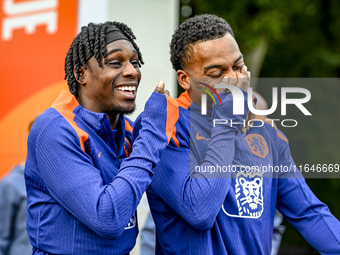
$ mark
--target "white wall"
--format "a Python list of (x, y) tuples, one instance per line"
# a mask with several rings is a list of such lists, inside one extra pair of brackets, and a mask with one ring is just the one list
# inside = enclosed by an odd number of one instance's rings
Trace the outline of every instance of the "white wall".
[(176, 97), (177, 93), (176, 76), (175, 72), (172, 68), (170, 61), (169, 46), (172, 34), (178, 25), (178, 0), (108, 0), (109, 4), (109, 8), (108, 19), (125, 23), (131, 28), (137, 38), (136, 42), (142, 53), (145, 64), (141, 67), (142, 77), (137, 96), (137, 107), (136, 112), (129, 117), (134, 120), (143, 109), (146, 101), (156, 86), (159, 80), (164, 80), (166, 87), (170, 92), (171, 96)]
[(138, 92), (136, 104), (137, 106), (136, 110), (130, 117), (133, 121), (143, 111), (145, 103), (159, 81), (163, 80), (172, 97), (176, 97), (177, 93), (177, 83), (175, 71), (173, 70), (170, 62), (169, 45), (172, 35), (178, 24), (178, 16), (179, 0), (78, 0), (79, 6), (78, 31), (80, 31), (81, 26), (86, 25), (90, 22), (98, 23), (107, 21), (108, 20), (126, 23), (132, 30), (137, 38), (136, 42), (142, 53), (145, 64), (141, 67), (142, 77)]
[(78, 31), (79, 33), (81, 27), (86, 25), (91, 22), (95, 23), (99, 23), (106, 22), (108, 18), (108, 8), (109, 0), (78, 0), (78, 6), (79, 4), (78, 13)]
[[(128, 25), (132, 30), (137, 38), (136, 42), (142, 53), (145, 64), (141, 67), (142, 79), (138, 91), (136, 104), (138, 109), (129, 117), (133, 120), (143, 111), (145, 103), (157, 84), (159, 80), (163, 80), (172, 97), (176, 97), (177, 93), (177, 83), (176, 74), (172, 67), (170, 62), (169, 45), (172, 35), (178, 24), (178, 16), (179, 0), (79, 0), (79, 10), (78, 31), (80, 31), (81, 26), (86, 25), (90, 22), (100, 23), (109, 20), (122, 22)], [(149, 209), (145, 195), (137, 209), (138, 215), (139, 230), (143, 227)], [(131, 255), (140, 255), (139, 235), (138, 237), (136, 247), (132, 250)]]

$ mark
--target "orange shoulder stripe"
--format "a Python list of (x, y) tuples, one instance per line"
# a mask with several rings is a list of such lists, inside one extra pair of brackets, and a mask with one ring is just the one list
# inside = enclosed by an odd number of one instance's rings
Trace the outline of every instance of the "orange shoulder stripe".
[(74, 129), (79, 137), (81, 149), (85, 152), (85, 146), (84, 144), (88, 138), (88, 134), (84, 131), (78, 127), (77, 123), (74, 120), (75, 116), (73, 112), (73, 111), (79, 104), (75, 97), (72, 94), (65, 90), (62, 90), (62, 91), (51, 107), (57, 110), (68, 122)]
[(177, 101), (178, 105), (186, 109), (190, 106), (191, 102), (190, 96), (189, 95), (187, 91), (186, 91), (182, 93), (179, 97), (175, 99)]
[(133, 127), (132, 127), (127, 119), (125, 119), (125, 130), (130, 131), (132, 134), (133, 131)]
[(174, 126), (173, 133), (171, 137), (174, 141), (178, 148), (180, 148), (180, 144), (179, 141), (176, 136), (177, 133), (176, 126)]
[(255, 119), (259, 119), (262, 120), (262, 121), (267, 123), (274, 127), (276, 129), (277, 133), (280, 138), (288, 143), (289, 143), (288, 139), (283, 135), (280, 132), (277, 127), (275, 123), (266, 117), (261, 115), (255, 115)]

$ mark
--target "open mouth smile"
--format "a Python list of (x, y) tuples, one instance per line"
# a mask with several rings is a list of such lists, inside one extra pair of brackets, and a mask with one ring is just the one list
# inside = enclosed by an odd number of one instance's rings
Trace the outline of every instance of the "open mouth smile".
[(115, 87), (115, 89), (125, 94), (131, 95), (135, 95), (136, 93), (137, 88), (136, 86), (132, 86), (122, 85), (123, 86), (119, 86)]

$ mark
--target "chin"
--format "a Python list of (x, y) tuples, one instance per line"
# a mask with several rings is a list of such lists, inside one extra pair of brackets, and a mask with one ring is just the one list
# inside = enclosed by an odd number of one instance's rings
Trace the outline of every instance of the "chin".
[(127, 115), (128, 115), (132, 114), (135, 110), (135, 108), (131, 109), (133, 110), (126, 111), (126, 112), (122, 114)]
[(118, 106), (114, 107), (113, 111), (117, 114), (122, 114), (127, 115), (132, 114), (135, 110), (136, 108), (135, 103), (133, 106), (125, 107)]

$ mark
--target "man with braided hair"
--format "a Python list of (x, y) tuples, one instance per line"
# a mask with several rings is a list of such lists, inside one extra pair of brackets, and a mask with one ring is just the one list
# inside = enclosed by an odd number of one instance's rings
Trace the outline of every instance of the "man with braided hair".
[(28, 151), (25, 170), (28, 209), (27, 214), (27, 228), (34, 254), (128, 254), (133, 247), (138, 233), (137, 220), (135, 211), (144, 192), (149, 185), (153, 175), (153, 168), (158, 162), (169, 141), (168, 133), (172, 133), (173, 123), (167, 117), (168, 111), (176, 112), (172, 99), (164, 95), (164, 83), (160, 82), (144, 107), (149, 110), (142, 122), (143, 127), (131, 150), (132, 121), (123, 115), (134, 111), (136, 94), (141, 78), (140, 66), (144, 63), (139, 49), (134, 41), (135, 37), (131, 30), (125, 24), (117, 22), (107, 22), (100, 24), (90, 24), (82, 28), (80, 33), (75, 38), (67, 54), (65, 62), (65, 77), (68, 83), (70, 92), (63, 90), (52, 106), (39, 116), (32, 127), (28, 139)]

